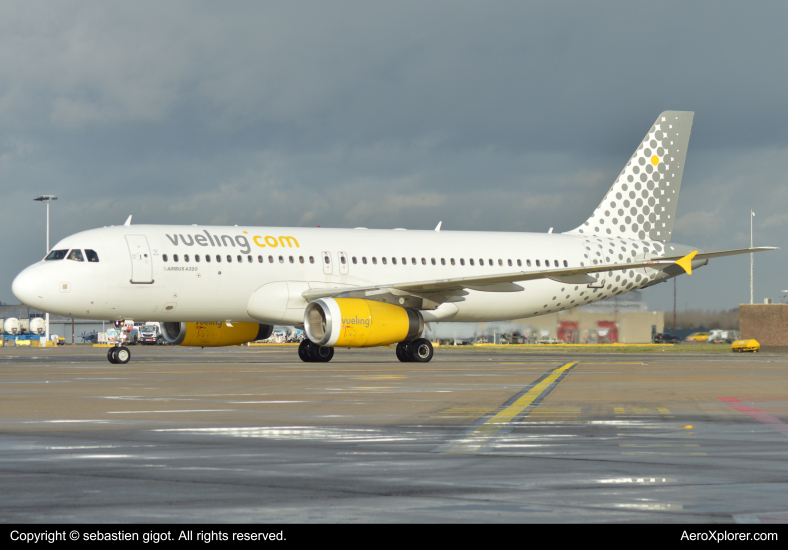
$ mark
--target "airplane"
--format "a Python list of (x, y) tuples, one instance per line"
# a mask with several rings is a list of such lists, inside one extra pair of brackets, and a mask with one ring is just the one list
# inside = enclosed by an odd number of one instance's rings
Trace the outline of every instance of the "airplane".
[[(79, 232), (58, 242), (44, 259), (23, 270), (13, 281), (12, 292), (25, 305), (63, 316), (113, 320), (117, 327), (128, 325), (134, 319), (158, 319), (169, 344), (201, 347), (235, 345), (270, 337), (274, 325), (292, 325), (306, 334), (297, 351), (304, 362), (329, 362), (336, 349), (396, 345), (396, 357), (403, 362), (429, 362), (433, 356), (432, 344), (421, 333), (432, 322), (484, 322), (520, 319), (569, 309), (656, 284), (706, 265), (711, 258), (770, 250), (772, 246), (710, 252), (670, 242), (694, 112), (666, 111), (660, 114), (595, 211), (579, 227), (561, 234), (541, 233), (442, 231), (440, 225), (427, 231), (194, 225), (188, 226), (131, 225), (131, 215), (124, 224)], [(132, 355), (120, 341), (107, 352), (110, 363), (126, 364)]]

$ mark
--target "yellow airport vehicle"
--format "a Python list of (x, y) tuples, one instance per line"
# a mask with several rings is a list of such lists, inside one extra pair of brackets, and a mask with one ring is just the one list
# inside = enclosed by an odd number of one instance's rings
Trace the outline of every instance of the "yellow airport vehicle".
[(731, 346), (732, 351), (738, 352), (742, 352), (749, 351), (756, 352), (759, 350), (760, 346), (759, 342), (754, 339), (743, 339), (734, 341)]
[(709, 334), (708, 332), (697, 332), (687, 336), (685, 340), (688, 342), (705, 342), (708, 340)]

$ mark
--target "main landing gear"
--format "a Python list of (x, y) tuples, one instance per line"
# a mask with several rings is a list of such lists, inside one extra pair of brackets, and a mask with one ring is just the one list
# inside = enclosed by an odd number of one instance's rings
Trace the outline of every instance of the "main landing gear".
[(434, 353), (432, 345), (430, 341), (424, 338), (420, 338), (409, 342), (402, 342), (397, 345), (396, 350), (397, 358), (402, 362), (429, 362), (432, 358)]
[[(396, 350), (396, 356), (402, 362), (429, 362), (433, 357), (434, 352), (433, 347), (430, 341), (424, 338), (420, 338), (409, 342), (402, 342), (397, 345)], [(320, 346), (305, 338), (299, 345), (298, 352), (300, 359), (305, 362), (328, 362), (333, 358), (334, 352), (333, 348)]]
[(305, 338), (300, 344), (298, 350), (299, 357), (305, 362), (328, 362), (333, 358), (334, 352), (334, 348), (320, 346)]

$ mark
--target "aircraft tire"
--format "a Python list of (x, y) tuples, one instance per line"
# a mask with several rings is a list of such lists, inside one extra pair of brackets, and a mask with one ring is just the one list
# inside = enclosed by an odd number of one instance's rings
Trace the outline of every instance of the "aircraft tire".
[(399, 361), (404, 362), (411, 362), (412, 360), (410, 357), (409, 348), (408, 350), (409, 343), (405, 342), (399, 342), (396, 347), (396, 355)]
[(412, 362), (429, 362), (432, 358), (434, 353), (432, 343), (428, 340), (420, 337), (409, 344), (410, 351), (409, 355)]
[(109, 361), (109, 362), (113, 364), (117, 364), (117, 362), (115, 356), (116, 347), (112, 347), (108, 350), (107, 357)]
[(126, 346), (122, 346), (116, 349), (114, 356), (116, 364), (126, 364), (130, 361), (131, 355), (130, 351)]
[(318, 346), (312, 343), (313, 351), (312, 356), (314, 357), (313, 361), (320, 362), (329, 362), (333, 358), (334, 352), (334, 348), (328, 347)]
[(313, 361), (310, 356), (311, 341), (307, 340), (303, 340), (299, 345), (298, 350), (298, 354), (300, 359), (304, 362), (311, 362)]

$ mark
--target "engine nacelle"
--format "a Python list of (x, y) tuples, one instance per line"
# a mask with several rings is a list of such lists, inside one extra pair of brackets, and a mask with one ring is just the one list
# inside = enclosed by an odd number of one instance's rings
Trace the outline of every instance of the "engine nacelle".
[(172, 345), (211, 347), (238, 345), (252, 341), (266, 339), (272, 334), (273, 326), (254, 323), (234, 323), (230, 326), (223, 322), (163, 322), (161, 326), (163, 339)]
[(329, 347), (367, 347), (387, 345), (404, 341), (409, 341), (419, 337), (424, 327), (423, 318), (418, 311), (382, 302), (355, 298), (322, 298), (307, 304), (304, 316), (304, 327), (306, 334), (311, 341), (319, 345)]

